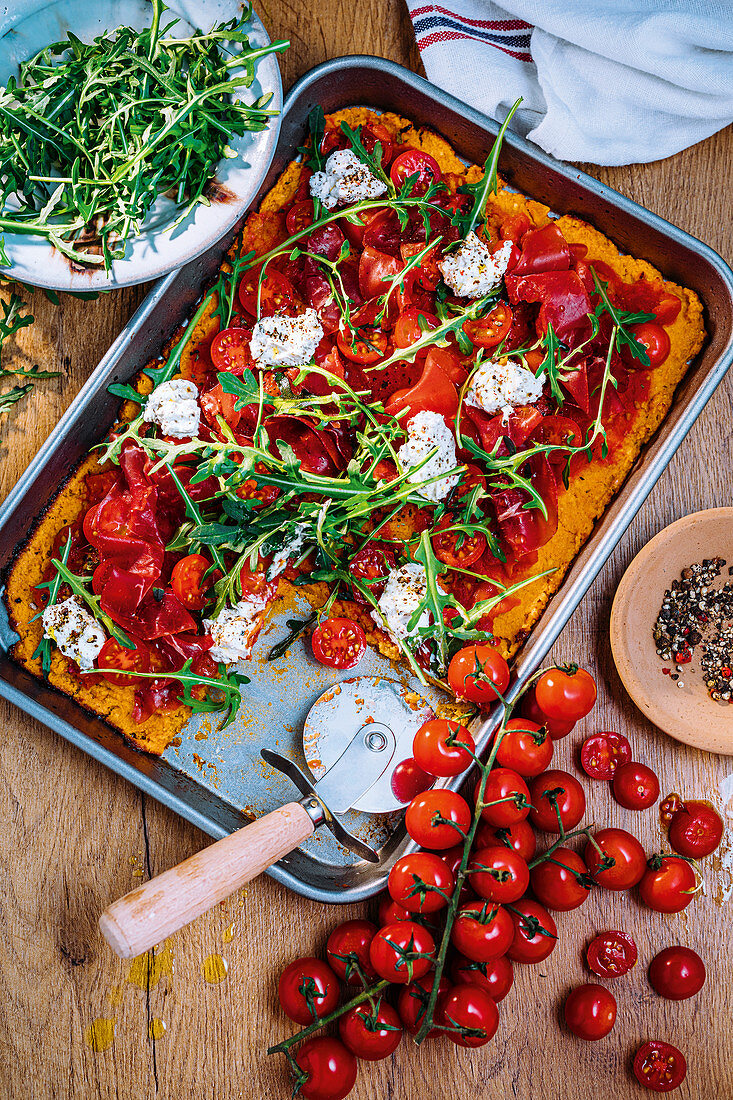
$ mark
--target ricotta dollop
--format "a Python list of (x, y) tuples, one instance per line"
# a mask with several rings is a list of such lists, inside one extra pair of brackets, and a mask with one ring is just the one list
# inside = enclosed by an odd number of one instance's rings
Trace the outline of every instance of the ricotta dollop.
[(153, 390), (144, 407), (143, 416), (144, 420), (158, 425), (163, 435), (175, 438), (195, 437), (199, 429), (201, 411), (197, 400), (199, 391), (194, 383), (185, 379), (173, 379), (162, 383)]
[(260, 318), (254, 327), (250, 344), (251, 354), (260, 367), (300, 366), (312, 362), (317, 346), (323, 337), (324, 333), (315, 309), (309, 308), (302, 314), (295, 317), (276, 315)]
[(515, 406), (533, 404), (540, 398), (546, 377), (545, 372), (536, 377), (530, 370), (507, 358), (506, 360), (488, 360), (481, 362), (472, 376), (465, 397), (466, 403), (478, 408), (491, 415), (501, 411), (506, 418)]
[(341, 204), (352, 204), (363, 200), (378, 198), (388, 190), (386, 184), (372, 173), (368, 167), (350, 150), (340, 150), (331, 154), (326, 162), (324, 170), (314, 173), (309, 180), (309, 188), (312, 197), (318, 198), (329, 211)]
[(261, 593), (253, 593), (233, 606), (224, 608), (215, 619), (204, 619), (204, 628), (212, 637), (214, 643), (209, 653), (215, 661), (231, 664), (243, 659), (249, 659), (254, 641), (261, 622), (261, 614), (267, 607), (271, 593), (269, 587)]
[(399, 448), (398, 459), (405, 472), (417, 466), (437, 447), (436, 453), (408, 480), (415, 485), (420, 495), (436, 503), (444, 499), (459, 480), (459, 474), (453, 474), (432, 482), (429, 480), (457, 467), (455, 439), (441, 415), (431, 411), (420, 411), (407, 422), (407, 441)]
[(512, 242), (507, 240), (493, 255), (483, 241), (471, 230), (459, 247), (438, 264), (446, 284), (460, 297), (477, 298), (485, 296), (500, 283), (506, 271), (511, 254)]
[(45, 637), (53, 641), (64, 656), (76, 662), (80, 669), (91, 669), (106, 640), (106, 634), (79, 598), (73, 595), (62, 602), (47, 607), (43, 612), (42, 619)]
[(409, 624), (413, 615), (427, 594), (427, 579), (424, 567), (418, 563), (406, 563), (389, 573), (383, 592), (377, 604), (382, 616), (374, 609), (371, 613), (371, 617), (379, 628), (387, 631), (394, 640), (404, 640), (415, 635), (418, 630), (429, 625), (429, 614), (427, 609), (423, 610), (416, 624), (410, 629)]

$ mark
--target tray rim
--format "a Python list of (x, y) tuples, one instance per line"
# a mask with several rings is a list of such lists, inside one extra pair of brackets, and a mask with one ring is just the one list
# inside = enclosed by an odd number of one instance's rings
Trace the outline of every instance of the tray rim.
[[(570, 566), (568, 584), (544, 629), (538, 623), (515, 667), (515, 678), (507, 697), (512, 701), (533, 669), (538, 667), (640, 508), (733, 361), (733, 329), (719, 357), (657, 447), (643, 479), (628, 500), (614, 499), (604, 515), (614, 508), (615, 514), (609, 529), (574, 577)], [(0, 695), (56, 732), (215, 839), (230, 831), (59, 716), (0, 677)], [(0, 507), (0, 527), (5, 523), (37, 475), (37, 468), (65, 437), (67, 427), (98, 388), (98, 379), (122, 360), (131, 336), (163, 300), (179, 274), (175, 270), (158, 281), (109, 348)], [(553, 173), (582, 186), (628, 216), (638, 218), (707, 262), (722, 280), (733, 306), (733, 271), (710, 246), (575, 167), (556, 161), (526, 140), (509, 131), (506, 143)], [(321, 63), (302, 76), (288, 92), (283, 105), (283, 119), (317, 81), (359, 68), (387, 73), (493, 136), (498, 132), (499, 124), (397, 63), (368, 55), (347, 55)], [(385, 860), (381, 875), (359, 885), (333, 891), (313, 886), (279, 863), (268, 870), (269, 875), (302, 895), (328, 903), (346, 903), (371, 897), (382, 888), (390, 867)], [(485, 742), (498, 723), (501, 714), (498, 706), (477, 725), (477, 737)], [(389, 856), (391, 861), (414, 846), (407, 841)], [(442, 785), (459, 787), (466, 777), (460, 777)]]

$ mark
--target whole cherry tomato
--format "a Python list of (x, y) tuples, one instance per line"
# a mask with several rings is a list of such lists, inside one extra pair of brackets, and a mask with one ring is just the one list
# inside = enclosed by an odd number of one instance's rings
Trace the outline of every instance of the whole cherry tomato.
[(457, 722), (446, 719), (433, 719), (424, 723), (416, 733), (413, 742), (413, 757), (422, 769), (432, 775), (442, 777), (456, 776), (466, 770), (472, 763), (475, 744), (473, 737), (466, 727)]
[(514, 928), (513, 939), (506, 953), (512, 961), (534, 964), (543, 961), (552, 953), (557, 941), (557, 926), (548, 911), (537, 901), (525, 898), (514, 905), (511, 917)]
[(619, 767), (631, 762), (631, 747), (627, 738), (620, 734), (612, 731), (605, 731), (592, 736), (585, 740), (581, 749), (581, 764), (586, 773), (592, 778), (604, 780), (611, 780)]
[[(647, 321), (631, 327), (633, 334), (646, 351), (650, 361), (649, 368), (651, 369), (659, 365), (667, 359), (671, 345), (670, 338), (667, 332), (658, 323)], [(641, 365), (639, 361), (632, 358), (631, 364)]]
[(536, 865), (531, 872), (532, 891), (540, 902), (550, 909), (569, 911), (576, 908), (585, 902), (589, 895), (591, 882), (586, 865), (576, 852), (567, 848), (559, 847), (552, 854), (551, 858)]
[(696, 892), (697, 882), (694, 870), (686, 860), (675, 856), (652, 856), (639, 885), (641, 899), (653, 910), (665, 913), (674, 913), (682, 911), (690, 904)]
[(345, 617), (336, 617), (323, 620), (315, 629), (311, 638), (314, 657), (322, 664), (337, 669), (350, 669), (355, 667), (363, 657), (366, 651), (366, 638), (363, 628), (357, 623)]
[(451, 941), (457, 950), (468, 958), (478, 962), (483, 962), (505, 954), (512, 941), (514, 932), (511, 915), (507, 909), (487, 901), (477, 900), (463, 903), (458, 909), (451, 933)]
[(680, 946), (672, 946), (658, 953), (649, 965), (649, 977), (651, 985), (660, 996), (672, 1000), (684, 1000), (698, 993), (704, 984), (706, 977), (706, 969), (703, 961), (697, 953), (691, 949)]
[(536, 853), (536, 834), (527, 820), (521, 820), (510, 826), (497, 827), (489, 825), (485, 820), (480, 822), (474, 838), (474, 844), (475, 848), (488, 847), (500, 844), (512, 849), (529, 862), (533, 859)]
[(497, 649), (487, 645), (470, 645), (462, 648), (451, 659), (448, 670), (448, 682), (457, 697), (481, 704), (494, 701), (497, 697), (497, 690), (501, 695), (505, 692), (510, 680), (509, 668), (506, 661)]
[(459, 1046), (473, 1048), (482, 1046), (489, 1042), (496, 1032), (499, 1024), (499, 1013), (495, 1002), (485, 989), (475, 984), (462, 984), (455, 987), (447, 996), (442, 1006), (442, 1014), (447, 1024), (454, 1028), (472, 1029), (470, 1034), (452, 1030), (447, 1031), (448, 1037)]
[(370, 947), (370, 960), (373, 968), (380, 977), (396, 984), (408, 984), (415, 980), (424, 976), (431, 968), (435, 945), (432, 935), (421, 925), (413, 921), (400, 921), (380, 929), (372, 941)]
[(413, 921), (416, 915), (394, 902), (390, 895), (387, 893), (381, 897), (378, 910), (378, 922), (380, 927), (400, 921)]
[(587, 961), (591, 970), (598, 975), (605, 978), (612, 978), (622, 976), (630, 971), (636, 963), (638, 956), (637, 947), (632, 937), (626, 933), (619, 931), (610, 931), (597, 935), (590, 943), (587, 950)]
[(660, 791), (659, 781), (654, 771), (645, 765), (632, 761), (617, 768), (612, 781), (612, 789), (614, 797), (619, 804), (628, 809), (641, 810), (649, 807), (657, 801)]
[[(401, 989), (398, 999), (398, 1012), (405, 1030), (411, 1035), (416, 1035), (421, 1028), (430, 996), (434, 985), (434, 974), (429, 974)], [(438, 994), (433, 1019), (438, 1025), (442, 1019), (442, 1006), (450, 990), (449, 984), (445, 977), (441, 977), (438, 989)], [(429, 1038), (440, 1034), (440, 1026), (431, 1028), (428, 1034)]]
[(578, 1037), (587, 1041), (597, 1041), (609, 1034), (615, 1023), (617, 1012), (616, 1000), (611, 992), (598, 984), (589, 983), (573, 989), (566, 1000), (564, 1007), (564, 1017), (569, 1030)]
[(411, 912), (427, 913), (436, 912), (447, 905), (455, 885), (453, 873), (441, 857), (431, 852), (415, 852), (398, 859), (390, 871), (388, 878), (388, 889), (393, 900)]
[(423, 848), (442, 850), (455, 846), (469, 830), (472, 817), (470, 807), (464, 798), (456, 792), (443, 789), (434, 789), (417, 795), (408, 806), (405, 819), (406, 829), (411, 838)]
[(595, 844), (590, 842), (586, 845), (583, 858), (593, 879), (600, 885), (610, 890), (627, 890), (641, 881), (646, 869), (646, 859), (644, 851), (638, 840), (629, 833), (621, 829), (609, 828), (595, 833), (593, 838)]
[(579, 782), (567, 772), (557, 769), (548, 771), (533, 779), (529, 786), (531, 804), (530, 819), (535, 827), (547, 832), (560, 833), (560, 821), (563, 829), (567, 831), (575, 827), (584, 816), (586, 804), (584, 791)]
[(389, 1057), (399, 1046), (403, 1031), (398, 1013), (392, 1006), (380, 999), (374, 1007), (367, 1003), (358, 1004), (342, 1016), (339, 1021), (339, 1035), (341, 1040), (351, 1053), (357, 1057), (367, 1061), (376, 1061)]
[(357, 1073), (357, 1062), (355, 1057), (339, 1040), (326, 1036), (320, 1036), (308, 1040), (302, 1044), (295, 1055), (295, 1059), (300, 1069), (309, 1074), (306, 1080), (300, 1087), (299, 1095), (306, 1100), (344, 1100), (355, 1084)]
[(417, 177), (413, 183), (411, 194), (415, 196), (424, 195), (430, 186), (440, 180), (442, 175), (441, 170), (436, 160), (428, 154), (418, 149), (409, 149), (395, 156), (390, 169), (390, 177), (398, 192), (406, 180), (413, 176)]
[(537, 702), (534, 688), (530, 688), (522, 697), (520, 704), (520, 714), (535, 723), (546, 728), (553, 741), (562, 739), (570, 733), (575, 725), (574, 721), (557, 720), (549, 718), (540, 708)]
[(672, 816), (669, 827), (669, 841), (672, 848), (681, 855), (693, 858), (702, 858), (708, 856), (718, 848), (722, 839), (724, 828), (723, 822), (719, 814), (707, 803), (687, 800)]
[(508, 721), (496, 754), (496, 763), (501, 766), (512, 769), (525, 778), (535, 777), (546, 770), (551, 761), (553, 753), (553, 743), (547, 729), (528, 719), (514, 718)]
[(514, 976), (512, 962), (505, 956), (499, 956), (484, 962), (477, 962), (459, 954), (454, 957), (451, 967), (451, 977), (454, 984), (475, 984), (483, 987), (496, 1002), (501, 1001), (509, 992), (513, 984)]
[(338, 982), (335, 974), (327, 964), (315, 957), (304, 957), (295, 960), (288, 965), (280, 976), (278, 987), (278, 996), (283, 1010), (290, 1019), (297, 1023), (305, 1025), (332, 1012), (337, 1007), (339, 996)]
[(529, 886), (530, 874), (527, 863), (521, 855), (503, 845), (498, 844), (492, 847), (478, 849), (472, 854), (467, 869), (470, 885), (481, 898), (499, 903), (508, 903), (516, 901), (523, 896)]
[(633, 1061), (633, 1068), (637, 1081), (648, 1090), (659, 1093), (673, 1091), (682, 1083), (686, 1075), (686, 1061), (682, 1053), (674, 1046), (661, 1040), (646, 1041), (638, 1050)]
[(328, 938), (326, 951), (329, 964), (338, 977), (350, 985), (362, 987), (361, 973), (369, 980), (373, 980), (375, 975), (369, 959), (369, 948), (372, 940), (378, 929), (370, 920), (354, 919), (343, 922), (334, 928)]
[(538, 706), (550, 719), (566, 722), (576, 722), (588, 714), (596, 702), (596, 687), (594, 679), (588, 672), (574, 665), (570, 665), (565, 668), (549, 669), (541, 675), (535, 686), (535, 695)]
[[(486, 779), (482, 799), (484, 805), (481, 811), (482, 820), (494, 826), (509, 826), (526, 818), (530, 811), (530, 793), (524, 779), (512, 769), (495, 767), (489, 773)], [(476, 789), (476, 797), (479, 792), (480, 783)]]

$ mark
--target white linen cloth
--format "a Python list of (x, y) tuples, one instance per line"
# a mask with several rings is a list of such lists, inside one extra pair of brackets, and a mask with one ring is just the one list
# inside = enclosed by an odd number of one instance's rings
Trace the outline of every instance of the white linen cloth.
[(406, 0), (429, 81), (502, 122), (513, 102), (521, 95), (525, 101), (511, 125), (556, 158), (612, 165), (650, 161), (666, 157), (711, 135), (733, 121), (733, 0), (502, 0), (501, 5), (488, 0)]

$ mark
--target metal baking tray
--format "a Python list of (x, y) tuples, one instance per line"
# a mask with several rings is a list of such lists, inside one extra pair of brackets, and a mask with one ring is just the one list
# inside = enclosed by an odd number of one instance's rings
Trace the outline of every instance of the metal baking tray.
[[(181, 742), (158, 759), (134, 750), (116, 731), (16, 665), (6, 656), (13, 635), (0, 623), (0, 694), (217, 839), (241, 826), (251, 816), (292, 797), (289, 781), (269, 771), (258, 756), (261, 746), (274, 747), (302, 764), (301, 725), (308, 706), (335, 677), (311, 658), (302, 643), (294, 645), (288, 657), (270, 665), (256, 662), (238, 722), (223, 735), (201, 720), (189, 722)], [(545, 203), (558, 213), (574, 213), (587, 220), (631, 254), (647, 259), (669, 277), (697, 291), (705, 306), (709, 340), (678, 390), (666, 420), (644, 451), (551, 601), (517, 659), (514, 691), (539, 665), (729, 367), (733, 356), (733, 273), (712, 249), (574, 168), (556, 162), (525, 141), (509, 133), (502, 153), (501, 172), (511, 186)], [(159, 282), (121, 333), (15, 487), (0, 512), (0, 568), (4, 568), (59, 483), (113, 422), (119, 402), (106, 392), (110, 382), (127, 380), (149, 361), (190, 314), (203, 286), (214, 276), (229, 241), (223, 241), (203, 256)], [(466, 160), (482, 164), (498, 130), (497, 124), (403, 68), (380, 58), (353, 56), (328, 61), (302, 78), (286, 98), (279, 143), (260, 195), (266, 194), (304, 139), (308, 112), (318, 103), (329, 112), (351, 104), (396, 111), (441, 133)], [(368, 897), (382, 888), (391, 864), (409, 845), (399, 818), (377, 819), (351, 813), (344, 823), (381, 851), (380, 864), (366, 864), (343, 850), (325, 830), (270, 870), (271, 875), (299, 893), (321, 901), (344, 902)], [(382, 657), (371, 653), (358, 672), (394, 671)], [(478, 731), (479, 744), (485, 744), (499, 716), (490, 714)], [(280, 619), (297, 613), (291, 607)], [(267, 648), (267, 636), (257, 649)]]

